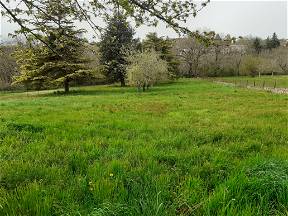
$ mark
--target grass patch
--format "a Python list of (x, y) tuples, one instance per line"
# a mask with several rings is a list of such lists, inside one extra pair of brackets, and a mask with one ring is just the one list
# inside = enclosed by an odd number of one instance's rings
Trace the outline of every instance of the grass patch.
[(0, 215), (161, 215), (286, 215), (288, 206), (287, 173), (288, 140), (287, 127), (287, 96), (244, 89), (236, 89), (201, 80), (180, 80), (180, 81), (156, 87), (146, 93), (139, 93), (133, 88), (121, 88), (113, 86), (105, 86), (74, 88), (72, 94), (64, 95), (48, 91), (37, 93), (7, 93), (0, 95)]
[(233, 177), (216, 189), (215, 193), (207, 203), (205, 207), (207, 215), (236, 215), (234, 214), (243, 215), (285, 215), (288, 210), (287, 202), (288, 196), (288, 166), (287, 161), (269, 160), (265, 159), (259, 160), (255, 160), (245, 167), (240, 173)]

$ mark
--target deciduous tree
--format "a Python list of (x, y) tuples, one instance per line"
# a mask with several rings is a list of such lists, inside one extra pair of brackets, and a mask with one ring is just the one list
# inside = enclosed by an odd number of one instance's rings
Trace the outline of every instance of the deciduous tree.
[(207, 49), (204, 44), (201, 43), (194, 38), (189, 37), (187, 38), (183, 38), (176, 41), (175, 47), (177, 54), (182, 61), (187, 65), (188, 69), (188, 76), (190, 77), (194, 77), (199, 75), (198, 66), (199, 68), (200, 59), (207, 51)]
[(168, 65), (168, 69), (170, 76), (174, 78), (178, 76), (179, 74), (179, 70), (178, 65), (179, 67), (179, 62), (175, 55), (172, 51), (174, 41), (170, 39), (164, 39), (163, 37), (159, 37), (158, 38), (157, 33), (149, 33), (143, 42), (143, 49), (146, 50), (154, 50), (159, 54), (161, 59), (167, 61)]
[(142, 88), (144, 92), (147, 89), (151, 86), (157, 83), (168, 79), (168, 66), (166, 61), (162, 60), (158, 54), (154, 51), (153, 50), (151, 51), (146, 51), (138, 53), (131, 54), (128, 58), (128, 60), (130, 63), (128, 67), (128, 81), (130, 85), (135, 86), (140, 90)]

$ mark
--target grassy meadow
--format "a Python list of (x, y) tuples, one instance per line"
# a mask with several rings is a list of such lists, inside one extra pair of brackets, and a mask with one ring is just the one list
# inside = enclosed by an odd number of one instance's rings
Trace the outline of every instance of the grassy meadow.
[(9, 93), (0, 93), (0, 215), (18, 216), (43, 215), (87, 215), (94, 216), (131, 215), (160, 216), (189, 215), (251, 215), (288, 215), (288, 165), (287, 96), (226, 86), (201, 80), (180, 80), (174, 83), (158, 86), (144, 93), (139, 93), (133, 88), (123, 88), (112, 86), (104, 86), (75, 88), (69, 95), (51, 92)]
[(280, 88), (288, 88), (288, 76), (286, 75), (276, 75), (278, 76), (264, 75), (266, 76), (262, 76), (258, 77), (259, 76), (253, 77), (246, 76), (232, 77), (226, 77), (216, 78), (216, 80), (237, 84), (239, 86), (244, 86), (248, 85), (253, 87), (255, 82), (255, 87), (259, 87), (262, 88), (263, 86), (266, 87), (275, 88), (273, 87)]

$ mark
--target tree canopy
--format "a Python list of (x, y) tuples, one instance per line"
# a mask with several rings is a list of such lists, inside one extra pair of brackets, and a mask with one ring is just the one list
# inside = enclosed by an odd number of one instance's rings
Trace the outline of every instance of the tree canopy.
[[(92, 0), (82, 3), (77, 0), (65, 0), (65, 4), (69, 4), (69, 8), (70, 14), (74, 16), (75, 19), (88, 22), (91, 27), (97, 32), (101, 31), (101, 27), (100, 24), (93, 21), (93, 17), (101, 18), (106, 17), (111, 15), (111, 8), (117, 8), (123, 11), (124, 16), (132, 18), (136, 23), (138, 25), (145, 23), (149, 25), (157, 25), (158, 21), (162, 21), (179, 33), (183, 33), (193, 35), (196, 37), (204, 39), (199, 32), (194, 32), (184, 25), (184, 24), (190, 16), (196, 16), (198, 12), (202, 10), (211, 0), (207, 0), (200, 2), (200, 3), (194, 0), (185, 0), (181, 1), (175, 0), (166, 0), (168, 1), (159, 0)], [(36, 38), (49, 47), (41, 37), (33, 26), (33, 20), (31, 16), (36, 13), (43, 12), (43, 9), (41, 5), (44, 2), (40, 0), (0, 0), (0, 4), (4, 10), (3, 14), (7, 15), (13, 21), (19, 24), (21, 28), (20, 32), (26, 34), (31, 34)], [(14, 7), (13, 7), (8, 3), (13, 3)], [(52, 18), (50, 22), (55, 22)]]
[(168, 70), (171, 78), (176, 77), (178, 76), (179, 72), (178, 65), (179, 67), (179, 62), (176, 57), (176, 56), (172, 51), (174, 41), (168, 38), (164, 39), (163, 37), (159, 37), (158, 38), (157, 33), (148, 33), (142, 45), (144, 50), (155, 50), (159, 55), (161, 59), (166, 61), (168, 64)]
[(103, 32), (101, 38), (101, 42), (99, 43), (101, 55), (101, 60), (100, 58), (101, 63), (105, 66), (104, 71), (107, 78), (110, 82), (121, 82), (121, 86), (125, 86), (126, 70), (126, 54), (127, 50), (133, 47), (134, 39), (133, 41), (134, 32), (133, 28), (129, 24), (125, 16), (121, 15), (119, 11), (114, 13), (113, 17), (109, 18), (107, 28)]
[(80, 30), (76, 30), (72, 20), (73, 18), (73, 9), (70, 8), (70, 4), (65, 0), (46, 0), (41, 2), (38, 6), (41, 7), (41, 11), (35, 11), (31, 20), (41, 39), (47, 46), (41, 44), (35, 43), (33, 36), (29, 41), (34, 43), (25, 48), (21, 47), (15, 54), (17, 60), (20, 66), (21, 75), (16, 78), (16, 83), (20, 83), (36, 85), (40, 88), (44, 85), (52, 83), (62, 83), (65, 89), (65, 93), (69, 91), (69, 82), (76, 79), (84, 74), (87, 75), (84, 64), (86, 60), (81, 57), (83, 52), (84, 40), (80, 38), (80, 34), (84, 31)]

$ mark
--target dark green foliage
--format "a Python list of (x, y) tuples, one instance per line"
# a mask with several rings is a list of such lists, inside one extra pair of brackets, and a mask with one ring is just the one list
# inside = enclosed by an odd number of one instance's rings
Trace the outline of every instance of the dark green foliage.
[(73, 23), (73, 11), (68, 1), (60, 0), (48, 0), (42, 2), (41, 6), (42, 10), (35, 14), (35, 20), (33, 23), (36, 29), (42, 33), (42, 39), (48, 45), (37, 44), (33, 46), (26, 47), (22, 47), (16, 51), (15, 56), (20, 66), (21, 75), (16, 78), (16, 83), (22, 83), (26, 85), (31, 85), (38, 89), (42, 89), (52, 84), (62, 84), (67, 93), (69, 90), (69, 83), (74, 80), (83, 76), (87, 76), (88, 72), (85, 68), (84, 64), (88, 61), (82, 57), (84, 52), (84, 40), (80, 38), (80, 34), (84, 31), (80, 30), (75, 30)]
[(267, 38), (265, 42), (266, 42), (266, 48), (270, 50), (270, 51), (274, 48), (278, 48), (280, 45), (280, 40), (278, 38), (276, 33), (273, 33), (273, 35), (271, 39), (270, 38), (270, 37)]
[(265, 41), (265, 48), (271, 51), (273, 47), (272, 41), (269, 36)]
[(179, 76), (179, 69), (178, 67), (180, 63), (175, 56), (172, 51), (173, 44), (173, 40), (169, 39), (164, 39), (163, 37), (159, 37), (158, 38), (157, 33), (151, 33), (146, 36), (146, 38), (143, 42), (142, 46), (144, 50), (150, 50), (152, 49), (156, 51), (159, 55), (161, 59), (167, 61), (168, 65), (168, 70), (172, 79)]
[(277, 36), (276, 33), (273, 33), (273, 35), (271, 41), (271, 46), (272, 48), (276, 48), (280, 46), (280, 41)]
[(125, 16), (121, 15), (120, 12), (115, 12), (112, 18), (108, 19), (107, 27), (102, 35), (100, 44), (100, 48), (101, 56), (100, 63), (105, 66), (104, 70), (107, 78), (111, 83), (116, 82), (120, 82), (121, 86), (125, 86), (126, 72), (126, 67), (127, 63), (126, 59), (127, 53), (135, 44), (133, 39), (134, 31), (127, 21)]
[(259, 53), (261, 52), (263, 47), (261, 43), (262, 43), (260, 38), (256, 37), (253, 42), (253, 48), (257, 54), (261, 54)]

